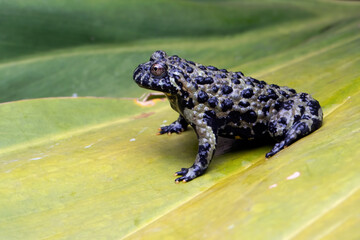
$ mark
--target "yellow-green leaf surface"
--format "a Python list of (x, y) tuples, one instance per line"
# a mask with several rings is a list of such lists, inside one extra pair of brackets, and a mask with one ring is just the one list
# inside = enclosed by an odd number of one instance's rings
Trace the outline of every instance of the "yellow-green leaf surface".
[(258, 239), (262, 238), (275, 239), (279, 238), (292, 239), (316, 239), (320, 238), (347, 239), (356, 239), (360, 237), (360, 233), (357, 227), (360, 222), (360, 212), (359, 208), (360, 198), (360, 166), (357, 161), (360, 156), (359, 144), (360, 134), (360, 93), (348, 98), (341, 106), (326, 115), (324, 126), (316, 132), (288, 148), (280, 154), (268, 161), (264, 161), (262, 156), (254, 157), (255, 164), (245, 171), (240, 168), (233, 174), (193, 199), (133, 234), (131, 238), (141, 238), (146, 237), (158, 239), (168, 236), (173, 236), (175, 240), (181, 231), (184, 235), (193, 239), (205, 238), (218, 239), (225, 237), (229, 239), (235, 239), (239, 237), (246, 239)]
[[(42, 91), (52, 84), (57, 86), (51, 96), (74, 91), (61, 89), (63, 79), (79, 74), (79, 86), (85, 86), (83, 80), (88, 82), (84, 92), (102, 94), (109, 88), (120, 88), (120, 96), (129, 97), (141, 93), (131, 79), (133, 66), (147, 59), (153, 50), (162, 49), (189, 59), (234, 70), (241, 70), (267, 82), (290, 86), (300, 91), (308, 92), (319, 100), (324, 110), (324, 124), (320, 129), (295, 143), (268, 160), (263, 156), (272, 146), (220, 139), (218, 152), (205, 175), (185, 184), (174, 184), (174, 172), (193, 163), (197, 149), (196, 135), (190, 130), (178, 135), (156, 136), (159, 125), (170, 123), (178, 117), (166, 101), (157, 100), (145, 107), (132, 98), (56, 98), (25, 100), (0, 104), (0, 207), (0, 239), (266, 239), (359, 239), (360, 209), (360, 165), (358, 160), (360, 156), (360, 23), (357, 3), (338, 2), (294, 1), (289, 5), (313, 17), (271, 25), (230, 36), (193, 39), (180, 38), (148, 40), (132, 44), (113, 46), (76, 47), (0, 64), (0, 73), (4, 89), (16, 89), (3, 99), (19, 99), (30, 96), (42, 97)], [(98, 75), (100, 80), (112, 75), (114, 85), (98, 86), (97, 76), (88, 75), (86, 66), (91, 71), (103, 73), (111, 68), (120, 70)], [(24, 77), (42, 74), (40, 80), (35, 83)], [(285, 1), (263, 1), (267, 9), (274, 2), (283, 6)], [(243, 6), (231, 1), (224, 1), (228, 8)], [(22, 82), (30, 86), (27, 90), (20, 88)], [(53, 75), (53, 69), (66, 69)], [(116, 76), (122, 82), (117, 86), (115, 82)], [(99, 35), (114, 31), (110, 28)], [(130, 90), (124, 87), (131, 84)], [(50, 49), (61, 48), (57, 45)]]

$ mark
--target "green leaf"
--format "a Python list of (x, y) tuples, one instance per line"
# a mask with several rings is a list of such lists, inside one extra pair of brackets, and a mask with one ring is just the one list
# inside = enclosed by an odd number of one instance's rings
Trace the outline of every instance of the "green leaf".
[[(2, 101), (39, 97), (80, 95), (131, 97), (126, 99), (104, 98), (53, 98), (0, 103), (0, 239), (15, 239), (71, 238), (78, 239), (178, 239), (220, 239), (359, 239), (360, 217), (359, 139), (360, 99), (360, 45), (358, 3), (305, 1), (256, 1), (249, 3), (242, 1), (165, 1), (121, 3), (117, 1), (64, 3), (60, 1), (45, 3), (41, 1), (6, 1), (0, 10), (0, 17), (8, 20), (8, 24), (0, 27), (17, 45), (24, 42), (23, 51), (6, 48), (4, 41), (0, 42), (0, 49), (5, 49), (0, 66), (0, 95)], [(271, 83), (290, 86), (300, 91), (309, 92), (320, 101), (325, 113), (324, 124), (320, 129), (295, 143), (268, 160), (263, 157), (272, 145), (254, 146), (250, 143), (228, 141), (221, 138), (218, 151), (206, 174), (187, 184), (174, 184), (174, 172), (193, 163), (197, 149), (196, 135), (190, 130), (178, 135), (155, 136), (156, 130), (161, 124), (169, 124), (178, 117), (166, 101), (154, 100), (150, 106), (143, 106), (134, 99), (144, 92), (131, 80), (132, 70), (157, 48), (198, 62), (244, 72)], [(122, 17), (114, 6), (123, 7), (122, 12), (134, 17), (133, 24), (115, 31)], [(159, 32), (150, 27), (152, 22), (168, 24), (173, 27), (170, 33), (160, 27)], [(181, 15), (192, 6), (188, 19), (197, 25), (183, 25)], [(96, 46), (89, 45), (89, 32), (96, 34), (101, 44)], [(77, 16), (70, 28), (64, 26), (59, 19)], [(22, 38), (20, 28), (27, 20), (32, 27)], [(146, 39), (136, 42), (123, 43), (145, 36), (170, 37), (163, 39)], [(39, 19), (41, 15), (54, 28), (45, 28)], [(169, 9), (163, 19), (153, 12)], [(251, 15), (247, 26), (235, 26)], [(20, 9), (25, 19), (15, 18)], [(65, 40), (63, 30), (73, 37)], [(95, 25), (97, 19), (104, 20), (104, 24)], [(189, 34), (203, 38), (188, 39)], [(210, 36), (211, 31), (217, 32), (219, 36)], [(145, 15), (149, 20), (143, 26)], [(40, 43), (38, 48), (33, 48), (36, 42)]]

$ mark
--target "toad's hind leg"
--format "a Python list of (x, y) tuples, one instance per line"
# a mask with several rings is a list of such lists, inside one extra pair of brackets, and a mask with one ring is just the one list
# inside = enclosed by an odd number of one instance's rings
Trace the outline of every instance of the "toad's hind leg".
[(309, 127), (309, 120), (307, 120), (303, 119), (294, 124), (285, 135), (284, 139), (280, 142), (276, 143), (272, 150), (266, 154), (266, 158), (268, 158), (274, 155), (281, 150), (290, 145), (301, 138), (307, 135), (312, 131)]
[[(282, 109), (279, 113), (280, 115), (276, 117), (270, 122), (270, 132), (273, 132), (272, 137), (282, 140), (280, 142), (276, 143), (272, 150), (266, 154), (266, 158), (271, 157), (284, 148), (290, 145), (301, 138), (309, 134), (317, 129), (322, 125), (322, 121), (323, 117), (322, 110), (318, 102), (308, 95), (300, 94), (302, 95), (295, 96), (294, 99), (297, 104), (293, 104), (292, 108), (286, 108)], [(288, 116), (290, 115), (294, 115), (294, 118), (288, 119), (279, 116)]]

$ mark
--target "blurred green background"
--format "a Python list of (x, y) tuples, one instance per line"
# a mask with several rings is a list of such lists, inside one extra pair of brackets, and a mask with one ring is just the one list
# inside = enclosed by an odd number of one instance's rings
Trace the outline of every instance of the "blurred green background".
[[(138, 97), (145, 91), (132, 82), (132, 70), (140, 63), (147, 61), (152, 52), (159, 49), (199, 62), (242, 71), (246, 74), (261, 78), (261, 71), (295, 59), (300, 55), (314, 51), (320, 46), (325, 46), (359, 32), (358, 24), (360, 17), (358, 4), (332, 1), (321, 1), (257, 0), (253, 1), (235, 0), (216, 1), (212, 0), (183, 0), (175, 1), (161, 0), (147, 1), (143, 0), (125, 1), (108, 0), (102, 1), (89, 0), (85, 1), (55, 0), (50, 1), (40, 0), (16, 0), (8, 1), (0, 0), (0, 102), (23, 99), (62, 96), (73, 96)], [(282, 82), (275, 77), (269, 77), (264, 80), (286, 85), (286, 81)]]

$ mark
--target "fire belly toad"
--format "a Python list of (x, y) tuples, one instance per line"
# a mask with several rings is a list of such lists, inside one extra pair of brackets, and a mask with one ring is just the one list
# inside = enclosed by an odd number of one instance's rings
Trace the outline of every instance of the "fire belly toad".
[(212, 66), (206, 66), (183, 59), (177, 56), (167, 56), (164, 51), (157, 51), (152, 54), (149, 61), (138, 66), (133, 73), (133, 77), (136, 83), (141, 87), (162, 92), (166, 95), (172, 108), (179, 113), (178, 119), (171, 124), (160, 129), (160, 134), (169, 133), (179, 133), (186, 130), (189, 123), (199, 137), (198, 153), (195, 159), (195, 163), (189, 168), (183, 168), (175, 174), (180, 176), (175, 181), (187, 182), (204, 173), (208, 167), (216, 148), (218, 136), (239, 139), (257, 139), (270, 136), (277, 142), (271, 151), (266, 154), (267, 159), (291, 144), (319, 128), (322, 124), (322, 111), (319, 102), (306, 93), (299, 93), (288, 87), (281, 87), (248, 77), (241, 72), (232, 72)]

